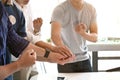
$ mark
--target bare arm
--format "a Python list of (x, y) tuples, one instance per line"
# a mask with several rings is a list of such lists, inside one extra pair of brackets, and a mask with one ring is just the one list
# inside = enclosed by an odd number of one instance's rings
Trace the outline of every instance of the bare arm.
[(4, 66), (0, 66), (0, 80), (3, 80), (8, 76), (21, 69), (17, 67), (19, 66), (16, 65), (18, 65), (17, 61), (15, 62)]
[(36, 57), (36, 53), (32, 50), (27, 50), (22, 52), (25, 52), (23, 53), (22, 54), (18, 60), (17, 61), (7, 65), (1, 66), (0, 67), (0, 80), (3, 80), (8, 76), (21, 69), (32, 65), (35, 63)]
[(42, 41), (39, 41), (34, 44), (45, 49), (47, 48), (48, 49), (52, 51), (54, 51), (54, 47), (56, 47), (52, 45)]
[(8, 76), (19, 70), (23, 68), (28, 67), (34, 64), (36, 59), (36, 54), (38, 59), (37, 60), (50, 62), (55, 63), (57, 63), (63, 65), (68, 62), (74, 60), (72, 58), (64, 59), (64, 56), (58, 53), (52, 52), (51, 51), (48, 57), (49, 58), (46, 58), (44, 57), (45, 53), (45, 49), (38, 47), (33, 44), (29, 43), (29, 44), (24, 50), (22, 53), (22, 54), (19, 59), (20, 60), (18, 60), (15, 62), (4, 66), (0, 66), (0, 80), (3, 80)]
[(66, 47), (68, 46), (65, 46), (62, 40), (61, 35), (61, 24), (57, 22), (55, 22), (55, 21), (51, 23), (52, 28), (51, 35), (52, 40), (55, 45), (62, 48), (62, 51), (60, 51), (64, 53), (61, 53), (68, 56), (65, 56), (69, 58), (70, 57), (76, 58), (75, 57), (71, 51)]
[[(55, 46), (55, 45), (52, 45), (42, 41), (40, 41), (35, 44), (36, 45), (45, 49), (48, 49), (53, 52), (56, 53), (63, 55), (64, 57), (68, 57), (70, 55), (66, 56), (66, 54), (65, 53), (68, 53), (68, 54), (70, 53), (72, 54), (69, 50), (65, 50), (68, 49), (66, 46)], [(42, 61), (46, 61), (44, 58), (41, 57), (41, 58), (39, 57), (37, 59), (42, 59)], [(65, 53), (64, 53), (65, 52)]]
[(90, 33), (86, 32), (86, 27), (88, 27), (84, 24), (78, 24), (75, 29), (78, 34), (79, 34), (85, 39), (92, 42), (96, 42), (97, 40), (97, 25), (98, 24), (94, 23), (90, 25), (90, 30), (89, 28)]
[(53, 41), (55, 45), (59, 46), (63, 46), (64, 44), (61, 38), (61, 24), (57, 22), (56, 23), (55, 21), (51, 23), (52, 28), (51, 35), (52, 41)]
[(67, 62), (71, 61), (74, 59), (71, 57), (67, 59), (66, 58), (65, 60), (66, 56), (62, 55), (59, 53), (54, 52), (50, 51), (50, 53), (48, 57), (46, 59), (44, 56), (46, 52), (46, 50), (42, 48), (30, 43), (26, 49), (27, 50), (28, 49), (32, 49), (36, 52), (37, 56), (37, 60), (41, 61), (45, 61), (49, 62), (56, 63), (63, 65)]

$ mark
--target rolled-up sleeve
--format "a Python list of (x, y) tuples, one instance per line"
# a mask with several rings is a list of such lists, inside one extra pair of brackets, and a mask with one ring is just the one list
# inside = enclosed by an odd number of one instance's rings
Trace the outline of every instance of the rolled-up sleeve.
[(16, 57), (17, 57), (21, 54), (19, 53), (23, 53), (22, 52), (28, 45), (29, 43), (30, 42), (21, 37), (16, 34), (16, 33), (11, 26), (12, 26), (10, 22), (8, 20), (8, 31), (7, 40), (7, 44), (9, 48), (11, 53)]

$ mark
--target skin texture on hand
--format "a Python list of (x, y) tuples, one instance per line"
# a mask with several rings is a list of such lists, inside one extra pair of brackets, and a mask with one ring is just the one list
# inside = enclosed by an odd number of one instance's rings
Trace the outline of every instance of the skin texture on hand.
[(33, 21), (34, 32), (36, 33), (40, 31), (41, 29), (41, 25), (42, 27), (43, 22), (42, 18), (38, 18)]
[(54, 46), (52, 50), (52, 51), (62, 55), (63, 57), (59, 60), (62, 61), (65, 63), (69, 62), (75, 59), (75, 56), (67, 46), (63, 45), (61, 46)]
[(83, 23), (76, 25), (75, 30), (75, 31), (81, 35), (85, 34), (87, 29), (87, 26), (84, 24)]
[(36, 59), (36, 53), (31, 49), (29, 50), (25, 50), (17, 61), (13, 62), (13, 63), (2, 66), (0, 66), (0, 80), (3, 80), (10, 75), (19, 70), (23, 68), (25, 68), (34, 64)]
[(59, 53), (51, 52), (48, 57), (48, 61), (53, 63), (57, 63), (61, 65), (63, 65), (74, 60), (75, 58), (75, 56), (67, 57), (63, 55), (62, 55)]
[(53, 47), (53, 50), (51, 51), (56, 52), (57, 52), (66, 57), (70, 57), (74, 55), (73, 54), (67, 47), (68, 46), (57, 46)]
[[(53, 45), (48, 44), (42, 41), (37, 42), (36, 45), (41, 47), (45, 49), (49, 49), (51, 52), (50, 54), (54, 55), (53, 57), (49, 57), (50, 55), (48, 56), (49, 59), (44, 59), (42, 57), (39, 56), (37, 56), (37, 59), (41, 61), (41, 60), (44, 61), (44, 60), (49, 62), (50, 59), (50, 62), (54, 62), (60, 64), (59, 62), (61, 61), (63, 64), (64, 62), (62, 62), (62, 60), (64, 60), (65, 59), (66, 60), (67, 59), (68, 60), (68, 59), (71, 59), (71, 60), (74, 59), (74, 56), (73, 53), (66, 46), (53, 46)], [(58, 57), (59, 58), (59, 56), (62, 56), (62, 58), (60, 59), (60, 61), (59, 61), (59, 59), (58, 60), (54, 58), (54, 57)], [(57, 61), (53, 61), (53, 60), (57, 60)], [(53, 52), (54, 54), (52, 54)], [(57, 56), (56, 54), (58, 54)], [(58, 63), (57, 61), (59, 61)], [(55, 55), (56, 55), (56, 56)], [(72, 58), (72, 59), (71, 59)], [(66, 63), (66, 62), (65, 63)]]
[(31, 50), (28, 50), (21, 55), (17, 62), (18, 63), (18, 67), (25, 68), (30, 66), (34, 64), (35, 64), (36, 58), (36, 51), (35, 53), (33, 49), (29, 49)]

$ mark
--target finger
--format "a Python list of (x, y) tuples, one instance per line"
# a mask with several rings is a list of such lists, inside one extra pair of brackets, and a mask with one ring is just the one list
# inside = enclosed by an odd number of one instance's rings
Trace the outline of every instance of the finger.
[(65, 51), (67, 50), (62, 47), (58, 49), (61, 55), (62, 54), (64, 57), (68, 57), (68, 56)]
[(36, 52), (35, 52), (33, 53), (32, 54), (32, 55), (35, 59), (36, 61), (37, 57)]
[(64, 56), (64, 57), (68, 57), (68, 56), (64, 51), (60, 51), (60, 54)]
[(32, 49), (30, 53), (30, 55), (34, 57), (36, 59), (37, 58), (36, 53), (33, 49)]
[(64, 48), (66, 53), (69, 57), (72, 56), (72, 52), (66, 47)]
[(38, 22), (42, 23), (42, 18), (37, 18)]

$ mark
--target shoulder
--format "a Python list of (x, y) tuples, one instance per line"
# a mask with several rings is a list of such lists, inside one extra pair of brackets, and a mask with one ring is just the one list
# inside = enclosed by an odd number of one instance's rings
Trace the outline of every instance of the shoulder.
[(63, 11), (67, 10), (69, 4), (68, 1), (66, 1), (61, 3), (57, 6), (56, 6), (54, 10), (59, 11)]
[(14, 4), (15, 9), (21, 14), (23, 12)]
[[(8, 14), (4, 6), (1, 2), (0, 0), (0, 21), (2, 17), (6, 18), (4, 17), (6, 16), (7, 20), (8, 18)], [(5, 16), (4, 16), (2, 15), (6, 15)]]
[(85, 8), (89, 9), (91, 11), (95, 11), (95, 7), (91, 4), (87, 2), (84, 2)]

